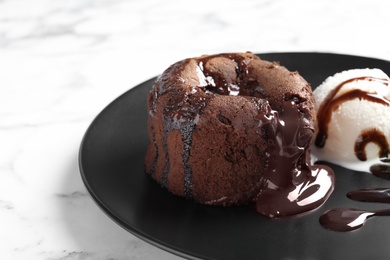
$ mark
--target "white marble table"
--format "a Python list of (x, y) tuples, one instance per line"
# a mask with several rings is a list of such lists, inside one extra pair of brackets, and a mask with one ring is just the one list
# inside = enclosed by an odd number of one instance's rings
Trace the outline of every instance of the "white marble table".
[(78, 168), (78, 150), (83, 135), (94, 117), (112, 100), (135, 85), (160, 73), (171, 63), (187, 57), (221, 52), (240, 51), (268, 52), (306, 51), (333, 52), (375, 57), (390, 60), (389, 12), (390, 1), (374, 0), (369, 1), (329, 0), (219, 1), (199, 0), (195, 1), (119, 0), (114, 1), (104, 0), (1, 0), (0, 5), (0, 259), (174, 259), (178, 257), (146, 243), (121, 228), (107, 217), (95, 204), (82, 183)]

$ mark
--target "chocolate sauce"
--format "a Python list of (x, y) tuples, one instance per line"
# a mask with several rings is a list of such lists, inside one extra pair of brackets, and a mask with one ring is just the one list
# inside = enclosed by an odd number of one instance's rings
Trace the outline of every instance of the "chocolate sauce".
[[(375, 164), (370, 167), (370, 172), (374, 175), (378, 177), (386, 179), (390, 179), (390, 165), (389, 163), (385, 164), (383, 164), (377, 163), (379, 164)], [(384, 159), (383, 161), (385, 161)]]
[[(357, 229), (363, 226), (368, 218), (374, 216), (390, 216), (390, 209), (375, 211), (366, 211), (358, 209), (344, 208), (335, 208), (327, 212), (320, 217), (320, 222), (325, 228), (336, 231), (349, 231)], [(390, 203), (390, 188), (376, 188), (372, 189), (361, 189), (348, 192), (347, 197), (353, 200), (367, 202)], [(382, 164), (372, 165), (371, 169), (374, 175), (384, 178), (390, 179), (390, 169), (389, 165)], [(375, 168), (380, 167), (376, 171), (372, 169), (373, 167)], [(384, 159), (382, 160), (388, 162), (390, 159)]]
[[(355, 230), (361, 228), (369, 217), (378, 216), (390, 216), (390, 209), (387, 209), (375, 211), (368, 211), (359, 209), (349, 208), (335, 208), (326, 212), (321, 216), (319, 220), (322, 226), (327, 229), (343, 232)], [(348, 192), (347, 195), (348, 198), (358, 201), (369, 202), (390, 203), (390, 188), (376, 188), (374, 189), (361, 189)]]
[(283, 113), (279, 113), (275, 112), (268, 129), (268, 145), (270, 153), (268, 161), (268, 167), (267, 184), (258, 195), (256, 205), (256, 210), (260, 213), (273, 218), (295, 215), (315, 209), (324, 203), (334, 189), (334, 176), (332, 170), (324, 166), (314, 165), (310, 165), (310, 157), (308, 148), (310, 144), (312, 136), (314, 130), (310, 127), (299, 111), (294, 102), (290, 102), (286, 101), (283, 106)]
[(358, 89), (351, 90), (336, 97), (335, 97), (342, 87), (347, 84), (351, 82), (361, 80), (374, 81), (378, 81), (388, 86), (389, 82), (388, 80), (372, 77), (357, 77), (345, 81), (336, 86), (327, 96), (324, 100), (319, 109), (317, 114), (318, 124), (319, 131), (315, 140), (315, 145), (320, 148), (324, 147), (326, 140), (328, 136), (328, 126), (331, 120), (332, 114), (342, 103), (355, 99), (362, 99), (388, 106), (390, 106), (390, 101), (384, 98), (379, 95), (371, 93)]
[[(151, 110), (149, 117), (153, 118), (156, 108), (157, 99), (164, 95), (168, 100), (167, 105), (163, 112), (163, 121), (162, 148), (165, 159), (161, 181), (162, 185), (168, 187), (169, 183), (170, 166), (169, 151), (167, 141), (172, 131), (180, 131), (183, 143), (182, 153), (184, 176), (184, 194), (187, 198), (192, 196), (192, 170), (189, 161), (192, 144), (192, 136), (198, 121), (208, 103), (217, 95), (239, 95), (248, 97), (256, 103), (256, 100), (262, 100), (263, 105), (259, 110), (259, 131), (268, 142), (269, 149), (267, 167), (267, 172), (264, 177), (268, 180), (265, 185), (262, 179), (260, 184), (253, 184), (259, 188), (255, 206), (258, 212), (270, 217), (280, 217), (294, 215), (315, 209), (326, 201), (334, 187), (334, 178), (332, 170), (326, 167), (310, 165), (310, 155), (308, 151), (314, 131), (310, 118), (306, 118), (299, 105), (299, 100), (292, 98), (285, 97), (279, 113), (271, 109), (267, 101), (263, 100), (264, 90), (257, 80), (246, 77), (248, 73), (247, 61), (241, 55), (229, 54), (217, 55), (197, 59), (196, 73), (199, 79), (199, 84), (186, 93), (180, 85), (165, 84), (165, 81), (172, 80), (165, 77), (181, 74), (176, 69), (181, 70), (182, 66), (170, 67), (169, 72), (158, 79), (150, 96)], [(235, 75), (230, 75), (228, 79), (220, 73), (209, 70), (207, 65), (213, 58), (221, 56), (227, 58), (235, 63)], [(159, 146), (155, 145), (156, 161), (159, 154)], [(155, 162), (149, 171), (155, 170)], [(184, 61), (183, 67), (189, 61)], [(152, 133), (156, 130), (152, 126)], [(176, 80), (180, 82), (180, 77)]]
[[(325, 213), (320, 217), (320, 221), (321, 225), (328, 229), (335, 231), (351, 231), (359, 228), (363, 226), (368, 218), (374, 216), (390, 216), (390, 209), (381, 210), (375, 211), (367, 211), (358, 209), (344, 208), (335, 208)], [(347, 197), (353, 200), (367, 202), (390, 203), (390, 188), (375, 188), (373, 189), (362, 189), (351, 191), (347, 193)], [(379, 173), (383, 173), (382, 169)], [(390, 174), (390, 170), (386, 173)]]
[(192, 197), (192, 169), (189, 164), (189, 160), (192, 143), (192, 135), (198, 121), (199, 115), (203, 113), (203, 111), (206, 106), (209, 99), (194, 92), (194, 95), (188, 96), (184, 106), (179, 109), (166, 109), (165, 113), (163, 116), (163, 138), (162, 143), (166, 161), (162, 175), (161, 184), (167, 188), (168, 182), (168, 176), (170, 169), (169, 152), (167, 142), (168, 137), (171, 131), (176, 130), (180, 132), (183, 141), (182, 156), (183, 160), (182, 162), (184, 173), (184, 195), (189, 198)]
[(375, 189), (362, 189), (351, 191), (347, 193), (347, 197), (354, 200), (368, 202), (373, 202), (390, 203), (390, 189), (388, 188), (377, 188)]
[(319, 221), (323, 227), (330, 230), (343, 232), (355, 230), (361, 228), (365, 224), (367, 219), (374, 216), (390, 216), (390, 209), (387, 209), (375, 211), (367, 211), (358, 209), (350, 208), (336, 208), (330, 210), (326, 212), (320, 217)]
[(360, 160), (362, 161), (366, 161), (367, 160), (367, 156), (365, 150), (365, 148), (368, 143), (372, 143), (376, 144), (379, 148), (379, 155), (378, 153), (379, 158), (383, 158), (387, 157), (390, 153), (390, 147), (386, 137), (383, 132), (382, 132), (375, 128), (371, 128), (365, 130), (360, 134), (355, 143), (355, 147), (354, 148), (356, 157)]

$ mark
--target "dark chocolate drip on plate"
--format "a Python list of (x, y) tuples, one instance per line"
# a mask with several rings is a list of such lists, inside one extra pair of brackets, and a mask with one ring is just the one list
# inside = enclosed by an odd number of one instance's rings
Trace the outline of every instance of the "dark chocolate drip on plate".
[(354, 200), (368, 202), (373, 202), (390, 203), (390, 189), (388, 188), (376, 188), (374, 189), (362, 189), (351, 191), (347, 193), (347, 197)]
[(360, 228), (366, 223), (367, 219), (376, 216), (390, 216), (390, 209), (387, 209), (375, 211), (369, 211), (351, 208), (336, 208), (328, 211), (323, 214), (319, 219), (320, 223), (324, 228), (335, 231), (343, 232), (355, 230)]
[(390, 179), (390, 163), (385, 164), (377, 163), (378, 164), (373, 164), (370, 168), (370, 172), (374, 175), (378, 177), (386, 179)]

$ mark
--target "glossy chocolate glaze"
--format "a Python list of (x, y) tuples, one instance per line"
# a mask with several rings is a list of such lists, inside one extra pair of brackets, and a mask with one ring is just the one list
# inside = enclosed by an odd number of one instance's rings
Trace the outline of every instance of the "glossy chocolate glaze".
[[(350, 231), (361, 228), (369, 217), (376, 216), (390, 216), (390, 209), (375, 211), (367, 211), (358, 209), (344, 208), (335, 208), (323, 214), (320, 218), (320, 223), (326, 228), (335, 231)], [(361, 189), (348, 192), (347, 197), (353, 200), (367, 202), (390, 203), (390, 188), (375, 188), (371, 189)], [(378, 164), (371, 167), (381, 167), (376, 171), (371, 169), (372, 172), (379, 177), (390, 179), (390, 169), (389, 165), (382, 164)], [(383, 161), (389, 162), (389, 159), (384, 159)]]
[[(353, 208), (334, 208), (324, 213), (320, 218), (320, 222), (323, 227), (330, 230), (343, 232), (355, 230), (361, 228), (365, 223), (368, 218), (375, 216), (390, 216), (390, 209), (379, 210), (375, 211), (369, 211)], [(369, 202), (390, 203), (390, 188), (375, 188), (373, 189), (362, 189), (351, 191), (347, 193), (347, 197), (353, 200), (365, 202)]]
[(375, 211), (367, 211), (358, 209), (350, 208), (336, 208), (328, 211), (323, 214), (320, 218), (320, 222), (323, 227), (330, 230), (343, 232), (355, 230), (360, 228), (366, 223), (367, 219), (376, 216), (390, 216), (390, 209), (387, 209)]
[(370, 168), (370, 172), (374, 175), (378, 177), (386, 179), (390, 179), (390, 162), (387, 160), (380, 160), (383, 162), (387, 162), (386, 164), (376, 163), (378, 164), (373, 164)]
[(295, 102), (285, 102), (283, 109), (283, 113), (275, 113), (267, 133), (267, 138), (269, 141), (269, 153), (267, 181), (267, 185), (262, 189), (257, 198), (256, 206), (256, 210), (262, 214), (274, 218), (294, 215), (309, 211), (318, 207), (325, 202), (333, 190), (334, 179), (333, 172), (326, 166), (310, 165), (309, 148), (312, 137), (313, 129), (309, 127), (295, 105)]
[(354, 200), (368, 202), (375, 202), (390, 203), (390, 189), (388, 188), (376, 188), (374, 189), (363, 189), (351, 191), (347, 193), (347, 197)]
[[(365, 223), (368, 218), (375, 216), (390, 216), (390, 209), (387, 209), (375, 211), (369, 211), (353, 208), (335, 208), (326, 212), (321, 216), (319, 221), (323, 227), (330, 230), (343, 232), (355, 230), (361, 228)], [(362, 189), (351, 191), (347, 193), (347, 197), (354, 200), (366, 202), (371, 202), (390, 203), (390, 188), (376, 188), (374, 189)]]
[[(326, 201), (333, 190), (334, 180), (333, 172), (329, 168), (316, 165), (310, 165), (310, 156), (308, 151), (314, 131), (311, 119), (305, 117), (300, 106), (300, 99), (286, 94), (280, 112), (273, 110), (263, 98), (265, 93), (262, 87), (256, 79), (245, 80), (245, 76), (248, 72), (247, 61), (241, 55), (231, 54), (214, 55), (197, 58), (196, 72), (199, 82), (197, 86), (193, 86), (188, 92), (174, 86), (163, 87), (164, 75), (157, 80), (156, 85), (150, 96), (151, 108), (149, 116), (153, 118), (155, 111), (155, 106), (159, 97), (175, 88), (175, 92), (163, 113), (163, 121), (164, 125), (162, 141), (163, 151), (159, 151), (156, 142), (156, 137), (152, 134), (155, 150), (155, 159), (148, 171), (153, 174), (158, 156), (164, 153), (165, 161), (161, 182), (164, 187), (168, 185), (168, 175), (170, 171), (170, 161), (167, 144), (167, 139), (170, 133), (175, 130), (179, 131), (184, 142), (182, 153), (184, 173), (184, 188), (186, 197), (191, 197), (193, 184), (191, 166), (188, 162), (191, 153), (192, 137), (198, 121), (208, 103), (217, 95), (244, 96), (260, 104), (258, 113), (259, 123), (259, 131), (268, 142), (269, 147), (267, 167), (265, 176), (266, 182), (262, 179), (260, 184), (252, 184), (259, 189), (255, 198), (257, 211), (269, 217), (278, 217), (294, 215), (315, 209)], [(214, 59), (219, 57), (227, 58), (235, 63), (235, 77), (233, 81), (221, 73), (207, 69), (206, 65)], [(181, 67), (185, 67), (189, 60), (184, 60)]]

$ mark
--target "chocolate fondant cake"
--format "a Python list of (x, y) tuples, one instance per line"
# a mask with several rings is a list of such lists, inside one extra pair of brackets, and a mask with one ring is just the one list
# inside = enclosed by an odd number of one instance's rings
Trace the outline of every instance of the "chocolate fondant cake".
[[(257, 210), (271, 217), (295, 214), (318, 206), (326, 200), (333, 188), (331, 173), (318, 167), (310, 166), (308, 149), (314, 132), (315, 109), (313, 97), (310, 86), (297, 72), (291, 72), (277, 63), (263, 60), (249, 52), (212, 55), (186, 59), (170, 66), (156, 81), (148, 97), (148, 127), (150, 142), (145, 160), (146, 172), (164, 187), (173, 193), (205, 204), (224, 205), (240, 204), (257, 201)], [(298, 204), (300, 193), (305, 192), (304, 197), (308, 198), (320, 189), (324, 196), (302, 206)], [(320, 173), (327, 176), (331, 184), (327, 183), (323, 188), (305, 190), (302, 186), (318, 185), (317, 178)], [(285, 212), (268, 204), (286, 205)], [(292, 193), (296, 195), (295, 201), (290, 198)], [(292, 202), (296, 207), (291, 206)]]

